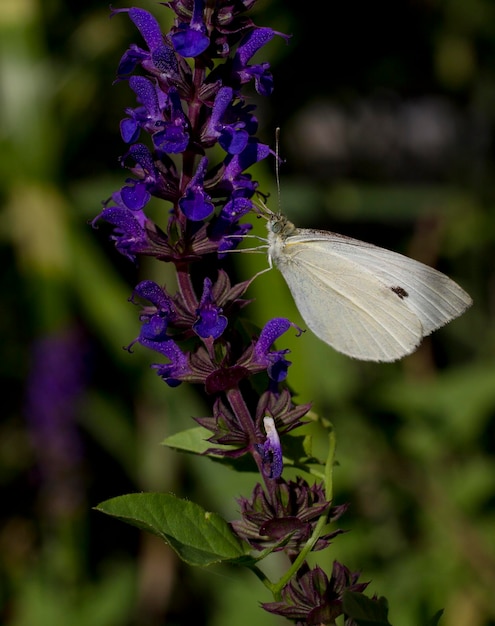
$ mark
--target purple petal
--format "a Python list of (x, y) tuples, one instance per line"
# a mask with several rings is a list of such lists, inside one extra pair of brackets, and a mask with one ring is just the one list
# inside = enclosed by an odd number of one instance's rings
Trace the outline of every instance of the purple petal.
[(267, 437), (265, 442), (262, 447), (263, 466), (263, 470), (266, 476), (273, 479), (277, 479), (281, 476), (283, 469), (283, 460), (281, 442), (273, 419), (269, 416), (265, 416), (263, 420)]
[(203, 157), (199, 163), (195, 174), (188, 185), (184, 195), (179, 201), (179, 207), (186, 217), (192, 221), (200, 221), (209, 217), (214, 212), (214, 206), (209, 196), (205, 191), (203, 187), (203, 182), (208, 162), (207, 158)]
[(251, 31), (241, 42), (234, 58), (234, 63), (236, 66), (245, 67), (247, 63), (256, 52), (273, 38), (275, 31), (269, 28), (258, 28)]
[(227, 318), (223, 315), (220, 307), (215, 306), (212, 294), (212, 283), (209, 278), (205, 278), (203, 292), (199, 306), (196, 312), (199, 318), (193, 325), (193, 329), (202, 339), (210, 338), (217, 339), (224, 331), (228, 323)]
[(151, 196), (147, 190), (145, 182), (135, 182), (134, 184), (125, 186), (121, 189), (121, 196), (125, 206), (131, 210), (141, 210), (148, 202)]
[[(154, 16), (147, 11), (137, 8), (132, 8), (128, 10), (129, 16), (138, 29), (150, 50), (163, 46), (163, 37), (160, 26)], [(126, 11), (124, 9), (120, 11)]]
[(189, 143), (189, 135), (184, 130), (183, 126), (178, 126), (172, 123), (162, 123), (163, 130), (153, 134), (153, 142), (156, 148), (170, 154), (179, 154), (186, 150)]
[(201, 32), (185, 24), (181, 24), (176, 32), (171, 35), (171, 38), (175, 51), (183, 57), (195, 57), (199, 55), (207, 49), (209, 45), (209, 38)]
[(167, 46), (162, 46), (152, 51), (152, 61), (154, 65), (165, 77), (172, 78), (177, 77), (179, 73), (177, 59), (173, 50)]
[(157, 309), (170, 313), (174, 310), (173, 302), (169, 295), (165, 293), (163, 289), (156, 283), (150, 280), (146, 280), (139, 283), (134, 290), (134, 294), (152, 303)]
[(128, 144), (133, 143), (139, 138), (140, 133), (141, 129), (139, 125), (136, 120), (129, 118), (124, 118), (120, 123), (120, 130), (123, 141)]
[(294, 324), (285, 318), (275, 318), (266, 323), (254, 348), (254, 353), (256, 358), (259, 362), (263, 362), (267, 355), (272, 344)]
[(148, 79), (142, 76), (132, 76), (129, 80), (129, 84), (131, 88), (136, 94), (138, 100), (145, 108), (148, 114), (153, 117), (158, 117), (160, 113), (157, 94), (155, 85)]

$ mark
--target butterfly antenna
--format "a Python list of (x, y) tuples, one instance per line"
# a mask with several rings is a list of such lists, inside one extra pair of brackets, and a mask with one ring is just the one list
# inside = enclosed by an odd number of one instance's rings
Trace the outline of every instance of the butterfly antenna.
[(281, 214), (281, 200), (280, 177), (280, 157), (279, 153), (280, 141), (280, 127), (277, 127), (275, 131), (275, 158), (276, 156), (275, 165), (275, 170), (277, 191), (278, 209), (278, 213)]
[[(280, 127), (275, 128), (275, 171), (277, 191), (278, 210), (277, 213), (281, 214), (281, 200), (280, 177), (280, 161), (281, 161), (279, 153), (280, 135)], [(258, 209), (257, 213), (259, 217), (269, 218), (266, 216), (273, 216), (274, 212), (268, 207), (265, 201), (268, 197), (268, 195), (262, 196), (261, 192), (257, 192), (257, 199), (255, 202), (255, 210)]]

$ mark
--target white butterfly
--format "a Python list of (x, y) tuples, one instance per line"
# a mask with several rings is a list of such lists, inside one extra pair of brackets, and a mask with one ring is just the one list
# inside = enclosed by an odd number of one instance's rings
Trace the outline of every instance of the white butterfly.
[(270, 267), (274, 264), (281, 272), (308, 327), (321, 339), (338, 351), (358, 359), (372, 361), (394, 361), (413, 352), (425, 336), (462, 314), (472, 303), (470, 296), (452, 280), (438, 271), (400, 254), (354, 239), (331, 232), (297, 228), (284, 216), (271, 213), (268, 219), (268, 254)]

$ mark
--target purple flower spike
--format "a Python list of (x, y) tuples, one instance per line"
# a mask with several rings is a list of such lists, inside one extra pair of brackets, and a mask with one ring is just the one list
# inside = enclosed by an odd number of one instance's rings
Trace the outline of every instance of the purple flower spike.
[(171, 36), (172, 43), (177, 53), (184, 57), (194, 57), (198, 56), (208, 48), (209, 44), (209, 39), (206, 28), (203, 21), (203, 0), (194, 0), (194, 6), (192, 18), (190, 24), (181, 23), (176, 30)]
[(228, 320), (222, 313), (222, 309), (214, 305), (212, 293), (212, 282), (209, 278), (205, 278), (202, 297), (197, 311), (198, 319), (193, 325), (193, 329), (197, 335), (204, 339), (211, 337), (215, 339), (221, 336), (227, 326)]
[[(152, 367), (168, 386), (175, 387), (184, 382), (201, 386), (213, 406), (212, 414), (194, 419), (209, 432), (206, 439), (213, 447), (192, 451), (238, 461), (235, 469), (260, 470), (263, 484), (257, 483), (250, 498), (239, 499), (241, 518), (229, 524), (236, 536), (256, 551), (284, 552), (290, 564), (298, 563), (298, 568), (272, 602), (262, 605), (268, 611), (305, 625), (332, 624), (343, 613), (343, 591), (361, 591), (367, 585), (357, 582), (357, 576), (336, 563), (330, 580), (322, 571), (302, 563), (306, 550), (319, 551), (327, 547), (343, 530), (329, 526), (345, 511), (345, 506), (332, 507), (326, 482), (283, 479), (284, 464), (303, 469), (319, 461), (300, 441), (282, 451), (280, 439), (301, 425), (311, 406), (294, 404), (286, 379), (290, 363), (287, 349), (277, 350), (273, 344), (291, 328), (302, 331), (286, 318), (271, 319), (260, 332), (239, 314), (251, 301), (244, 295), (254, 278), (234, 283), (218, 262), (253, 227), (242, 218), (248, 213), (256, 213), (254, 197), (259, 185), (248, 169), (274, 152), (257, 138), (256, 108), (249, 91), (268, 96), (274, 87), (269, 63), (256, 60), (261, 49), (277, 36), (286, 37), (270, 28), (258, 27), (246, 13), (257, 0), (165, 0), (159, 3), (170, 13), (170, 28), (164, 33), (156, 19), (143, 8), (112, 9), (112, 15), (126, 12), (139, 31), (142, 45), (132, 44), (119, 61), (117, 80), (128, 82), (135, 104), (125, 108), (119, 128), (125, 145), (120, 163), (127, 172), (125, 183), (105, 202), (98, 218), (109, 222), (116, 249), (133, 261), (145, 255), (175, 265), (174, 290), (169, 293), (166, 287), (147, 279), (137, 284), (129, 301), (139, 300), (140, 333), (128, 347), (128, 351), (137, 344), (155, 352)], [(346, 624), (355, 623), (345, 615)]]
[(180, 209), (189, 220), (194, 221), (200, 221), (209, 217), (214, 212), (214, 206), (210, 198), (204, 189), (203, 183), (208, 163), (207, 157), (203, 157), (198, 165), (196, 173), (188, 185), (184, 196), (180, 199), (179, 204)]
[(256, 446), (262, 457), (264, 474), (269, 478), (276, 479), (282, 475), (283, 467), (282, 449), (280, 439), (273, 418), (266, 416), (263, 419), (265, 429), (267, 436), (265, 443)]

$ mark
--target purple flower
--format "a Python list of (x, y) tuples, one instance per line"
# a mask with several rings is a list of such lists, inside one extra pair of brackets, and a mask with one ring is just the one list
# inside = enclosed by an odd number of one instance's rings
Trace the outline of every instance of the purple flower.
[(246, 122), (240, 117), (236, 119), (236, 114), (241, 112), (240, 108), (235, 109), (232, 105), (234, 90), (230, 87), (223, 87), (218, 90), (216, 95), (210, 119), (202, 134), (202, 139), (205, 143), (217, 140), (222, 148), (230, 154), (240, 154), (245, 148), (249, 138), (249, 133), (246, 129)]
[(133, 297), (138, 296), (147, 300), (153, 304), (156, 310), (162, 311), (165, 315), (170, 316), (174, 310), (174, 307), (172, 299), (158, 284), (150, 280), (144, 280), (135, 287)]
[(278, 337), (279, 337), (291, 327), (295, 328), (301, 332), (296, 325), (284, 318), (275, 318), (267, 323), (263, 329), (258, 340), (254, 346), (253, 355), (254, 362), (267, 368), (268, 376), (276, 382), (280, 382), (286, 378), (288, 368), (292, 362), (285, 359), (285, 355), (289, 353), (289, 350), (271, 351), (269, 349)]
[(150, 342), (140, 338), (140, 342), (143, 346), (148, 347), (159, 352), (165, 356), (170, 360), (170, 364), (156, 364), (152, 365), (162, 379), (171, 387), (176, 387), (183, 381), (188, 379), (191, 373), (187, 354), (184, 354), (175, 342), (170, 339), (159, 342)]
[(113, 194), (112, 199), (114, 206), (105, 207), (99, 215), (93, 221), (93, 226), (95, 226), (97, 221), (101, 219), (115, 226), (111, 239), (115, 241), (117, 250), (134, 262), (136, 258), (136, 254), (146, 254), (149, 248), (149, 243), (146, 228), (147, 219), (145, 215), (142, 211), (133, 211), (129, 210), (122, 200), (120, 191)]
[(270, 95), (273, 89), (273, 79), (269, 69), (269, 64), (265, 62), (257, 65), (248, 66), (248, 62), (260, 48), (267, 44), (272, 39), (275, 34), (283, 36), (287, 41), (288, 37), (269, 28), (257, 28), (249, 32), (242, 41), (238, 48), (233, 60), (233, 69), (235, 74), (242, 84), (254, 79), (256, 91), (261, 95), (266, 96)]
[(171, 38), (174, 47), (177, 53), (184, 57), (197, 57), (209, 47), (209, 40), (203, 18), (203, 0), (194, 0), (194, 5), (192, 17), (189, 23), (181, 23), (176, 29), (172, 31)]
[(234, 195), (247, 197), (251, 197), (257, 188), (258, 184), (252, 180), (250, 175), (244, 174), (245, 170), (268, 156), (271, 152), (269, 146), (259, 143), (257, 140), (250, 138), (245, 148), (241, 153), (227, 156), (224, 162), (220, 186), (221, 188)]
[(251, 224), (240, 224), (238, 220), (252, 209), (253, 205), (252, 201), (242, 196), (236, 196), (232, 193), (232, 199), (227, 202), (222, 209), (217, 217), (212, 223), (209, 233), (212, 240), (218, 242), (218, 251), (220, 254), (236, 247), (242, 241), (242, 237), (252, 228)]
[(189, 135), (187, 130), (188, 124), (186, 117), (183, 112), (180, 99), (177, 90), (171, 87), (168, 92), (168, 114), (169, 120), (155, 123), (155, 128), (162, 128), (153, 134), (153, 142), (156, 148), (164, 152), (175, 154), (183, 152), (187, 148), (189, 141)]
[(112, 16), (118, 13), (126, 12), (134, 23), (148, 46), (147, 51), (134, 44), (125, 52), (120, 61), (117, 73), (120, 79), (126, 78), (139, 66), (158, 78), (163, 85), (168, 84), (178, 86), (182, 91), (187, 91), (187, 82), (191, 74), (190, 68), (184, 60), (177, 56), (173, 49), (171, 42), (165, 40), (162, 34), (160, 26), (154, 16), (142, 9), (133, 8), (129, 9), (112, 9)]
[[(156, 19), (148, 12), (142, 9), (136, 8), (129, 9), (123, 8), (121, 9), (112, 9), (112, 16), (118, 13), (126, 12), (137, 27), (148, 46), (149, 50), (153, 50), (162, 47), (164, 42), (160, 27)], [(150, 58), (150, 54), (136, 46), (132, 46), (123, 56), (119, 64), (118, 73), (119, 76), (124, 76), (133, 72), (137, 65), (145, 60)]]
[(199, 163), (196, 172), (187, 187), (184, 196), (180, 199), (179, 204), (181, 210), (187, 218), (193, 221), (200, 221), (205, 219), (211, 215), (214, 210), (214, 206), (210, 198), (204, 189), (204, 178), (208, 162), (207, 158), (203, 157)]
[(129, 150), (125, 158), (129, 157), (135, 162), (134, 171), (142, 177), (139, 180), (129, 179), (125, 182), (129, 184), (121, 188), (121, 198), (125, 206), (132, 210), (142, 210), (151, 197), (151, 193), (158, 185), (159, 174), (154, 164), (152, 156), (147, 147), (143, 144), (134, 144)]
[[(113, 10), (112, 15), (126, 11), (143, 38), (147, 47), (131, 46), (122, 59), (118, 71), (120, 79), (127, 78), (139, 105), (128, 109), (121, 123), (121, 136), (130, 147), (121, 162), (132, 174), (120, 191), (118, 206), (106, 207), (99, 217), (114, 225), (117, 249), (133, 260), (137, 254), (148, 254), (180, 264), (216, 250), (221, 255), (236, 246), (251, 226), (238, 220), (254, 207), (250, 199), (258, 186), (246, 170), (269, 155), (272, 151), (254, 136), (258, 125), (253, 106), (245, 104), (238, 86), (249, 79), (257, 66), (247, 66), (253, 55), (277, 34), (272, 29), (257, 29), (250, 20), (239, 16), (250, 5), (248, 1), (232, 6), (220, 2), (211, 10), (205, 9), (203, 0), (172, 0), (168, 5), (177, 15), (176, 24), (170, 33), (164, 35), (156, 19), (147, 11), (135, 8)], [(221, 63), (204, 76), (202, 85), (196, 84), (190, 65), (182, 58), (217, 53), (209, 45), (210, 39), (222, 47), (238, 46), (232, 63)], [(166, 226), (157, 224), (146, 215), (148, 202), (153, 196), (171, 202), (171, 214)], [(210, 157), (204, 152), (216, 144), (227, 152), (225, 159), (207, 170)], [(185, 171), (179, 173), (170, 155), (183, 155)], [(144, 143), (136, 143), (143, 132), (151, 136), (153, 151)], [(131, 75), (139, 66), (144, 75)], [(199, 223), (210, 219), (210, 224), (203, 228)], [(140, 213), (128, 215), (124, 208)]]
[(187, 354), (183, 353), (177, 344), (168, 334), (169, 326), (174, 324), (178, 319), (177, 305), (167, 292), (152, 281), (148, 280), (137, 284), (133, 294), (133, 298), (137, 296), (149, 301), (152, 305), (143, 308), (141, 315), (142, 327), (138, 338), (132, 342), (128, 349), (137, 342), (144, 347), (151, 349), (167, 357), (171, 363), (163, 364), (156, 364), (152, 366), (168, 385), (174, 387), (191, 375)]
[(141, 335), (150, 340), (154, 338), (159, 339), (163, 339), (169, 323), (177, 320), (177, 313), (174, 301), (167, 293), (167, 292), (154, 282), (150, 280), (146, 280), (141, 282), (136, 286), (131, 300), (134, 301), (135, 296), (148, 300), (153, 306), (143, 308), (140, 318), (143, 323)]
[(112, 15), (122, 12), (128, 12), (131, 19), (137, 27), (148, 47), (151, 50), (158, 48), (163, 44), (163, 37), (160, 25), (154, 17), (148, 12), (142, 9), (133, 7), (129, 9), (112, 9)]
[(121, 135), (125, 143), (134, 143), (139, 137), (141, 128), (150, 131), (155, 128), (157, 124), (161, 122), (163, 118), (159, 100), (163, 94), (150, 79), (140, 76), (132, 76), (129, 80), (129, 85), (136, 94), (138, 101), (142, 106), (132, 109), (126, 109), (129, 117), (122, 120), (120, 125)]
[(194, 331), (202, 338), (209, 338), (218, 339), (222, 334), (227, 326), (228, 320), (222, 313), (222, 307), (215, 306), (212, 294), (212, 282), (209, 278), (205, 278), (203, 292), (199, 306), (197, 310), (198, 317), (197, 321), (193, 324)]
[(266, 432), (266, 440), (264, 444), (256, 444), (256, 448), (262, 459), (263, 472), (269, 479), (277, 479), (282, 475), (283, 465), (282, 449), (280, 439), (273, 419), (269, 416), (265, 416), (263, 420)]
[[(161, 81), (169, 81), (173, 84), (179, 84), (180, 80), (179, 63), (175, 53), (170, 47), (163, 45), (152, 50), (151, 58), (154, 66), (159, 73), (159, 77)], [(181, 68), (185, 68), (184, 64)]]

